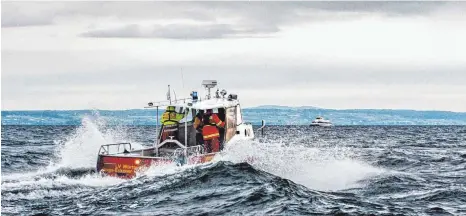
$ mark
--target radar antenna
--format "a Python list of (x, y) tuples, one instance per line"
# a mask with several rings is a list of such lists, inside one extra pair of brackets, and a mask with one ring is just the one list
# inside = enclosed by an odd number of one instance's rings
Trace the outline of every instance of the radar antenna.
[(207, 97), (207, 99), (211, 99), (211, 91), (209, 91), (217, 85), (217, 81), (215, 80), (203, 80), (202, 85), (207, 91), (206, 99)]

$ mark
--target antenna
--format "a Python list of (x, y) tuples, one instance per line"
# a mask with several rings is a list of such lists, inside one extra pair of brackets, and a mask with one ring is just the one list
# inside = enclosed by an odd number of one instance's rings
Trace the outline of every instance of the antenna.
[(183, 69), (181, 66), (181, 72), (182, 82), (182, 86), (184, 90), (184, 78), (183, 73)]
[(181, 72), (182, 84), (183, 92), (185, 92), (184, 80), (183, 69), (181, 66)]

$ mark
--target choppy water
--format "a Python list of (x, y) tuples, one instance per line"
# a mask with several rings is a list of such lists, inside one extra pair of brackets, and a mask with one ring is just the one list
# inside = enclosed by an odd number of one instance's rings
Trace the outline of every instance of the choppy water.
[[(137, 145), (147, 145), (153, 142), (155, 128), (150, 126), (126, 127), (106, 127), (101, 123), (84, 119), (82, 126), (2, 126), (2, 178), (1, 211), (3, 215), (63, 214), (164, 215), (310, 215), (360, 214), (447, 215), (466, 215), (466, 126), (355, 126), (324, 128), (312, 128), (304, 126), (271, 126), (267, 128), (265, 137), (255, 141), (235, 143), (212, 163), (208, 164), (181, 168), (173, 166), (157, 167), (135, 179), (127, 180), (99, 176), (94, 171), (99, 144), (129, 140)], [(243, 160), (252, 154), (256, 158), (250, 165)]]

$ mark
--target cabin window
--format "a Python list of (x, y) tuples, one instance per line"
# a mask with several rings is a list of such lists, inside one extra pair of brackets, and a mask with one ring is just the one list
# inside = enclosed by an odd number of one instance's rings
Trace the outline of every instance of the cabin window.
[(236, 125), (239, 125), (243, 123), (242, 115), (240, 105), (237, 105), (236, 108)]
[[(226, 109), (222, 108), (218, 108), (217, 110), (218, 112), (216, 113), (220, 120), (224, 122), (226, 121)], [(217, 128), (219, 129), (220, 139), (219, 138), (220, 145), (223, 146), (225, 139), (226, 129), (225, 131), (226, 125), (226, 123), (224, 128)], [(213, 110), (214, 112), (215, 114), (215, 110)], [(221, 147), (222, 150), (223, 147)]]
[[(195, 140), (196, 132), (193, 128), (193, 111), (190, 110), (184, 118), (180, 120), (178, 124), (174, 125), (166, 125), (162, 126), (161, 130), (158, 137), (160, 143), (161, 142), (171, 137), (169, 136), (173, 136), (173, 139), (177, 140), (184, 145), (190, 146), (195, 145)], [(171, 149), (175, 149), (180, 147), (172, 143), (170, 143), (163, 146), (162, 148)], [(186, 112), (186, 107), (175, 107), (175, 111), (178, 113), (182, 113)], [(187, 135), (187, 144), (185, 144), (185, 138)]]
[[(212, 113), (216, 114), (223, 122), (225, 119), (225, 109), (223, 108), (213, 108), (212, 111)], [(203, 111), (206, 112), (206, 110)]]
[[(187, 113), (187, 117), (186, 115), (182, 120), (181, 118), (180, 123), (189, 122), (191, 122), (193, 120), (193, 116), (192, 111), (191, 111)], [(186, 108), (179, 107), (179, 108), (175, 110), (179, 113), (183, 113), (187, 110), (185, 110)]]
[(236, 116), (236, 107), (231, 107), (226, 109), (226, 134), (225, 138), (227, 142), (236, 134), (237, 119)]

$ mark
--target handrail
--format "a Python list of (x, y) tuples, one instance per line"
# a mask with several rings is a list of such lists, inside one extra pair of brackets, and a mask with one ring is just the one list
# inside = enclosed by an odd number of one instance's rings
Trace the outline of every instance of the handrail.
[(156, 146), (156, 150), (157, 149), (166, 144), (167, 143), (173, 143), (177, 144), (180, 148), (186, 148), (186, 146), (185, 146), (178, 141), (179, 140), (173, 139), (167, 139), (165, 140), (161, 143)]
[(262, 129), (264, 129), (266, 125), (265, 120), (262, 120), (262, 124), (260, 128), (257, 129), (257, 131), (261, 130), (261, 134), (263, 137), (264, 133), (264, 130)]
[(263, 119), (262, 122), (261, 127), (256, 130), (262, 130), (266, 125), (265, 121)]
[(171, 106), (180, 105), (175, 103), (181, 102), (185, 103), (188, 102), (192, 102), (192, 98), (180, 98), (182, 99), (173, 100), (170, 102), (169, 100), (154, 102), (148, 102), (153, 104), (151, 105), (153, 106), (147, 106), (143, 108), (154, 108), (164, 106), (168, 106), (173, 105)]

